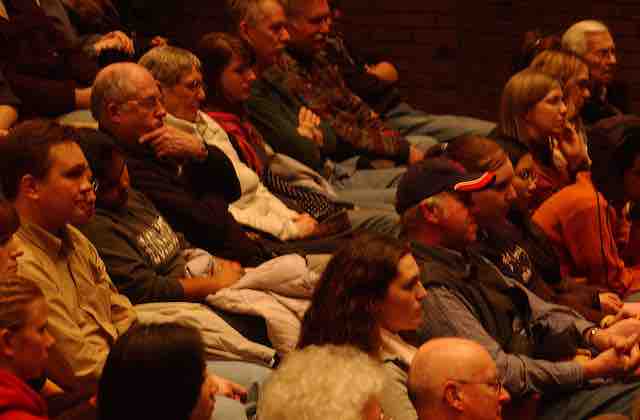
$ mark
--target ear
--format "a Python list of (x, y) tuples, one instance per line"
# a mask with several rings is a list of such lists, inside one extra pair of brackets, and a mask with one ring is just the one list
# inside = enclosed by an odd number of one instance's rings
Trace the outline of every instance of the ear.
[(19, 183), (18, 192), (31, 199), (37, 199), (39, 196), (39, 192), (38, 181), (32, 174), (28, 174), (23, 176)]
[(121, 113), (119, 107), (119, 105), (113, 102), (109, 102), (105, 108), (106, 113), (109, 120), (115, 123), (120, 123), (121, 119)]
[(440, 220), (441, 216), (440, 211), (434, 206), (430, 206), (425, 202), (419, 203), (418, 209), (424, 219), (431, 224), (438, 224)]
[(13, 333), (9, 329), (3, 328), (0, 331), (0, 354), (8, 358), (12, 358), (15, 354), (13, 347)]
[(443, 399), (445, 404), (455, 410), (460, 412), (464, 411), (464, 408), (462, 391), (458, 388), (454, 382), (450, 381), (446, 381), (444, 385), (443, 394)]

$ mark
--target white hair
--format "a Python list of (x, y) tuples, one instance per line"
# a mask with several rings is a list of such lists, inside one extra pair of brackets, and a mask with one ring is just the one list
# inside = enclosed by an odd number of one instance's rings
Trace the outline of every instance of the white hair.
[(328, 419), (361, 420), (365, 406), (371, 398), (380, 397), (385, 380), (385, 375), (381, 363), (365, 353), (351, 346), (322, 345), (324, 346), (311, 345), (301, 350), (290, 353), (265, 383), (258, 404), (258, 420), (324, 420)]
[(563, 34), (561, 42), (564, 49), (571, 51), (580, 56), (583, 56), (587, 51), (587, 34), (592, 33), (605, 32), (609, 32), (609, 30), (605, 24), (596, 20), (584, 20), (574, 24)]

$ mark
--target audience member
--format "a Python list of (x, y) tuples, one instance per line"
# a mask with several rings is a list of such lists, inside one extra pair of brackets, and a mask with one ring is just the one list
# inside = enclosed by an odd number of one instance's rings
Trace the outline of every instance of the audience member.
[(409, 390), (420, 420), (439, 419), (444, 420), (454, 419), (465, 420), (502, 420), (502, 406), (510, 401), (510, 396), (500, 380), (495, 363), (487, 351), (480, 345), (470, 340), (457, 338), (440, 338), (431, 340), (421, 346), (414, 357), (409, 374)]
[(567, 108), (564, 101), (562, 88), (557, 80), (541, 72), (531, 69), (527, 69), (512, 76), (505, 86), (502, 95), (500, 113), (500, 122), (496, 136), (492, 136), (508, 154), (513, 164), (517, 164), (520, 158), (528, 152), (532, 155), (537, 179), (535, 188), (532, 192), (532, 204), (535, 208), (552, 194), (572, 182), (577, 171), (588, 166), (589, 161), (585, 144), (572, 123), (567, 121)]
[(0, 420), (43, 420), (48, 419), (46, 403), (41, 397), (26, 381), (42, 379), (47, 365), (48, 351), (55, 341), (47, 330), (48, 310), (44, 294), (33, 281), (3, 273), (0, 277)]
[(419, 279), (419, 270), (412, 255), (403, 243), (380, 236), (363, 235), (349, 242), (336, 252), (326, 268), (312, 298), (311, 304), (303, 319), (298, 347), (304, 348), (310, 345), (352, 345), (383, 362), (387, 379), (380, 401), (384, 413), (397, 420), (417, 419), (416, 413), (409, 399), (407, 391), (407, 373), (416, 349), (397, 334), (403, 331), (415, 331), (422, 321), (422, 308), (420, 302), (426, 295)]
[(582, 57), (589, 65), (592, 84), (591, 98), (586, 103), (582, 111), (582, 116), (586, 124), (592, 125), (601, 119), (620, 114), (626, 114), (630, 112), (630, 100), (627, 86), (620, 82), (614, 81), (617, 65), (616, 47), (612, 36), (606, 25), (599, 21), (593, 20), (583, 20), (572, 25), (562, 36), (562, 45), (564, 49), (571, 51)]
[[(287, 1), (284, 7), (287, 17), (287, 29), (291, 37), (287, 49), (274, 66), (260, 76), (268, 82), (282, 86), (276, 91), (287, 90), (304, 106), (329, 123), (338, 136), (339, 153), (332, 153), (334, 160), (341, 160), (356, 154), (363, 154), (370, 157), (391, 159), (398, 163), (415, 162), (423, 158), (423, 153), (417, 147), (413, 146), (396, 131), (385, 127), (378, 115), (346, 86), (339, 72), (320, 56), (324, 49), (330, 25), (330, 12), (326, 0)], [(259, 112), (266, 113), (273, 107), (268, 105), (275, 98), (271, 90), (267, 90), (268, 97), (259, 98), (262, 103), (259, 111), (254, 103), (254, 115)], [(278, 144), (272, 143), (272, 138), (266, 139), (278, 151)]]
[(469, 172), (493, 171), (496, 177), (495, 182), (483, 190), (471, 193), (471, 211), (480, 228), (474, 246), (475, 251), (492, 262), (504, 275), (517, 280), (542, 299), (549, 302), (569, 306), (591, 321), (599, 323), (606, 314), (617, 314), (622, 305), (620, 298), (606, 288), (587, 285), (561, 276), (560, 264), (551, 244), (539, 227), (532, 223), (528, 214), (523, 214), (514, 209), (516, 176), (506, 153), (495, 143), (488, 139), (474, 136), (466, 136), (451, 141), (446, 148), (445, 156), (461, 164)]
[(17, 274), (35, 281), (45, 294), (49, 310), (48, 329), (57, 342), (50, 350), (47, 373), (53, 381), (66, 389), (90, 393), (95, 391), (98, 378), (110, 347), (114, 340), (136, 321), (136, 315), (127, 298), (118, 294), (108, 276), (95, 248), (71, 223), (84, 223), (93, 215), (95, 198), (91, 177), (91, 172), (79, 146), (74, 142), (72, 133), (48, 121), (36, 120), (23, 123), (15, 127), (7, 141), (1, 144), (3, 188), (8, 199), (14, 204), (22, 224), (16, 234), (17, 242), (24, 254), (20, 257)]
[(565, 187), (540, 206), (533, 216), (533, 221), (540, 226), (552, 243), (560, 259), (563, 276), (584, 277), (589, 284), (605, 287), (625, 297), (640, 290), (640, 266), (626, 266), (620, 255), (624, 243), (618, 243), (621, 224), (625, 223), (623, 208), (628, 201), (637, 202), (640, 198), (637, 175), (640, 171), (640, 126), (637, 121), (626, 124), (621, 120), (620, 125), (625, 129), (617, 136), (611, 135), (612, 131), (599, 124), (591, 132), (594, 163), (591, 172), (579, 172), (575, 184)]
[(132, 327), (116, 341), (106, 361), (103, 374), (100, 380), (98, 395), (98, 412), (100, 420), (133, 418), (134, 419), (151, 418), (161, 420), (189, 419), (194, 420), (225, 419), (216, 413), (211, 417), (218, 402), (215, 395), (219, 390), (216, 378), (208, 374), (205, 361), (204, 343), (200, 334), (197, 330), (175, 324), (151, 324)]
[[(206, 296), (235, 283), (245, 272), (238, 262), (215, 258), (203, 251), (191, 249), (194, 258), (203, 259), (214, 258), (203, 265), (211, 268), (204, 270), (189, 269), (189, 248), (184, 239), (174, 231), (145, 196), (130, 187), (128, 170), (124, 157), (105, 133), (87, 130), (78, 134), (78, 141), (88, 161), (98, 187), (96, 194), (96, 215), (86, 224), (79, 227), (97, 248), (111, 278), (121, 292), (134, 303), (181, 301), (202, 301)], [(206, 271), (210, 274), (199, 275), (199, 271)], [(191, 270), (197, 274), (188, 275)]]
[[(261, 179), (266, 171), (266, 159), (264, 146), (256, 130), (243, 125), (238, 114), (218, 108), (216, 113), (203, 114), (199, 109), (205, 98), (204, 85), (211, 86), (210, 97), (216, 97), (219, 93), (217, 87), (203, 81), (202, 66), (200, 60), (188, 51), (171, 47), (162, 47), (150, 51), (140, 60), (140, 64), (149, 70), (159, 83), (168, 114), (167, 121), (170, 125), (185, 129), (190, 134), (200, 138), (203, 142), (220, 149), (233, 164), (232, 176), (236, 175), (241, 191), (240, 197), (229, 204), (229, 211), (239, 223), (282, 240), (300, 239), (319, 234), (318, 221), (307, 213), (300, 213), (290, 208), (266, 188)], [(209, 71), (214, 71), (209, 60), (216, 53), (207, 50), (205, 55), (206, 81), (211, 81)], [(238, 145), (237, 152), (225, 131), (211, 117), (222, 120), (226, 130), (234, 135), (234, 139)], [(243, 86), (229, 81), (231, 93), (240, 94)], [(229, 98), (228, 104), (237, 108), (236, 98)], [(248, 96), (248, 84), (244, 91)], [(188, 86), (196, 86), (195, 90), (191, 90)], [(217, 176), (214, 172), (209, 176)], [(214, 102), (210, 98), (208, 103)]]
[[(20, 100), (16, 97), (4, 76), (4, 74), (0, 71), (0, 138), (5, 137), (8, 133), (8, 131), (18, 119), (18, 108), (20, 104)], [(0, 197), (1, 195), (1, 189), (0, 191)]]
[[(397, 207), (403, 218), (413, 253), (420, 266), (427, 293), (423, 303), (425, 321), (419, 331), (421, 341), (439, 337), (459, 337), (471, 339), (484, 346), (496, 363), (499, 379), (514, 398), (528, 398), (533, 393), (541, 393), (540, 419), (585, 419), (600, 413), (628, 413), (639, 383), (590, 386), (592, 379), (611, 378), (634, 372), (640, 360), (640, 350), (637, 344), (638, 335), (624, 336), (607, 329), (600, 329), (568, 308), (544, 302), (515, 280), (502, 275), (496, 267), (467, 247), (476, 240), (477, 225), (470, 212), (469, 199), (461, 191), (476, 191), (490, 184), (491, 174), (467, 174), (457, 165), (445, 160), (432, 159), (410, 168), (399, 185)], [(587, 360), (581, 359), (572, 360), (578, 347), (593, 347), (596, 356)]]
[[(131, 176), (132, 186), (147, 196), (175, 230), (182, 232), (189, 242), (216, 255), (238, 261), (244, 266), (255, 266), (271, 258), (260, 245), (250, 239), (228, 211), (228, 204), (240, 197), (241, 190), (231, 162), (218, 148), (207, 146), (198, 138), (164, 124), (163, 119), (166, 114), (159, 89), (153, 77), (144, 67), (131, 63), (118, 63), (107, 67), (101, 71), (96, 79), (92, 96), (92, 112), (100, 125), (100, 129), (111, 136), (117, 145), (124, 150), (128, 170)], [(215, 183), (209, 181), (215, 173), (218, 178)]]
[(258, 405), (258, 420), (292, 420), (302, 418), (306, 420), (323, 420), (333, 418), (344, 420), (375, 420), (387, 418), (386, 413), (382, 413), (378, 401), (382, 394), (385, 381), (384, 373), (378, 361), (359, 350), (349, 346), (340, 346), (327, 344), (322, 346), (312, 345), (292, 353), (285, 358), (280, 366), (265, 383)]

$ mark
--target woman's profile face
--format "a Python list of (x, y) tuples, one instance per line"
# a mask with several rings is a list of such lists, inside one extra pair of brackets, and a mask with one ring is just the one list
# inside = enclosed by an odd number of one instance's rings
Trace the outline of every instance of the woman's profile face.
[(423, 312), (421, 302), (427, 294), (420, 280), (420, 274), (418, 266), (414, 258), (411, 254), (406, 254), (398, 262), (396, 277), (390, 283), (384, 300), (377, 306), (378, 324), (382, 327), (392, 332), (408, 331), (417, 329), (423, 323)]
[(23, 254), (19, 247), (15, 235), (11, 235), (7, 241), (0, 244), (0, 277), (10, 274), (15, 274), (17, 270), (17, 258)]
[(545, 139), (550, 136), (556, 136), (561, 135), (566, 126), (567, 112), (567, 108), (565, 104), (562, 90), (558, 88), (552, 89), (526, 113), (524, 120), (528, 127), (530, 135), (536, 140)]
[(18, 329), (11, 332), (8, 341), (14, 354), (12, 362), (14, 371), (23, 379), (31, 379), (41, 377), (47, 364), (48, 356), (48, 349), (54, 344), (54, 340), (47, 330), (48, 308), (47, 304), (44, 298), (37, 298), (27, 306), (27, 316), (24, 325)]
[(525, 154), (518, 162), (515, 169), (515, 175), (513, 179), (513, 184), (516, 191), (516, 198), (515, 203), (518, 208), (522, 211), (528, 212), (531, 201), (532, 193), (536, 186), (537, 177), (534, 168), (533, 158), (532, 158), (531, 154)]
[(590, 89), (589, 71), (587, 65), (581, 65), (575, 75), (570, 79), (569, 79), (564, 88), (566, 95), (567, 117), (569, 121), (573, 120), (581, 111), (587, 99), (591, 96)]
[(220, 79), (220, 87), (225, 98), (230, 104), (237, 104), (245, 102), (250, 97), (251, 91), (251, 85), (256, 78), (253, 68), (246, 63), (243, 59), (234, 53), (229, 63), (222, 72)]

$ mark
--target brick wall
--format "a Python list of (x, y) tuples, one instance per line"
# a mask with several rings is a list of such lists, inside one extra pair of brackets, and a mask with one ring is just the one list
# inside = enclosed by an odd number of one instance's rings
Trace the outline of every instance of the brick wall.
[(401, 77), (401, 87), (412, 103), (429, 112), (469, 115), (496, 120), (501, 89), (509, 76), (513, 56), (519, 47), (523, 33), (527, 30), (539, 28), (546, 32), (561, 32), (575, 21), (596, 17), (609, 25), (618, 47), (619, 76), (631, 83), (631, 96), (636, 112), (640, 112), (640, 78), (636, 76), (640, 67), (640, 1), (636, 0), (561, 0), (539, 0), (535, 1), (519, 0), (343, 0), (349, 30), (358, 46), (364, 49), (377, 48), (398, 67)]

